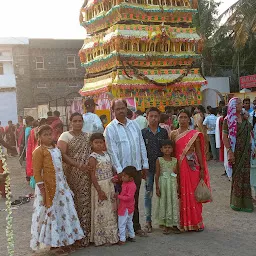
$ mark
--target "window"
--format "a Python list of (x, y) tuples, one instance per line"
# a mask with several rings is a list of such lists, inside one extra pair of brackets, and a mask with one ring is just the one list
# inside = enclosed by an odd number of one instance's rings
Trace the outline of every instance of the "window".
[(36, 57), (36, 69), (44, 69), (44, 58), (42, 57)]
[(0, 75), (3, 75), (4, 73), (3, 67), (3, 63), (0, 63)]
[(47, 88), (47, 85), (44, 83), (38, 83), (37, 86), (37, 88)]
[(75, 55), (70, 55), (68, 56), (67, 57), (67, 64), (68, 68), (73, 69), (71, 68), (76, 68), (75, 59)]
[(78, 87), (78, 84), (69, 84), (69, 87)]

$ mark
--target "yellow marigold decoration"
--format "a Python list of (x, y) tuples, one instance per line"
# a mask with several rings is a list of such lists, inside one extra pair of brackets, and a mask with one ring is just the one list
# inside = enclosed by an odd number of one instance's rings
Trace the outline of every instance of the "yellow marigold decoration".
[(2, 147), (0, 147), (0, 159), (2, 162), (2, 167), (4, 171), (3, 173), (8, 175), (6, 178), (5, 182), (6, 202), (6, 209), (7, 215), (6, 219), (7, 223), (6, 228), (7, 246), (8, 252), (8, 256), (13, 256), (14, 254), (14, 240), (12, 224), (13, 220), (12, 214), (11, 203), (11, 199), (10, 180), (9, 172), (6, 161), (5, 156), (2, 150)]

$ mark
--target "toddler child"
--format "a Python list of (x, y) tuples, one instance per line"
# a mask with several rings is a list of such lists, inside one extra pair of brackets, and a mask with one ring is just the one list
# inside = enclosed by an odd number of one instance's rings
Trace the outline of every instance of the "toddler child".
[(120, 194), (118, 196), (119, 201), (118, 212), (118, 223), (120, 240), (119, 242), (120, 246), (126, 242), (126, 228), (128, 231), (128, 241), (132, 241), (131, 242), (135, 241), (135, 234), (133, 226), (133, 218), (134, 208), (135, 202), (134, 197), (136, 190), (136, 186), (134, 182), (134, 178), (136, 174), (136, 168), (132, 166), (125, 167), (122, 173), (122, 190)]

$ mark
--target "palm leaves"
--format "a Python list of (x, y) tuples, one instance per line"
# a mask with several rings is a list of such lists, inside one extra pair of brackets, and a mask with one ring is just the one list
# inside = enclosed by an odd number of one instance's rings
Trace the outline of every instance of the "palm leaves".
[(217, 34), (220, 32), (228, 32), (233, 34), (233, 39), (234, 47), (238, 50), (242, 49), (246, 44), (250, 38), (251, 35), (255, 36), (256, 30), (256, 0), (238, 0), (219, 17), (219, 21), (223, 20), (226, 17), (228, 17), (226, 21), (223, 26), (221, 26)]

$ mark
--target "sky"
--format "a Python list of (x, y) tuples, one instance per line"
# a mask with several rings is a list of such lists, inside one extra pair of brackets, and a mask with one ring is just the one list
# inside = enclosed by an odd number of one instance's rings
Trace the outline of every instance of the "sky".
[[(56, 38), (79, 39), (85, 38), (86, 32), (84, 28), (79, 25), (79, 10), (85, 0), (0, 0), (0, 37), (18, 37), (41, 38)], [(238, 0), (222, 0), (219, 12), (221, 13)]]

